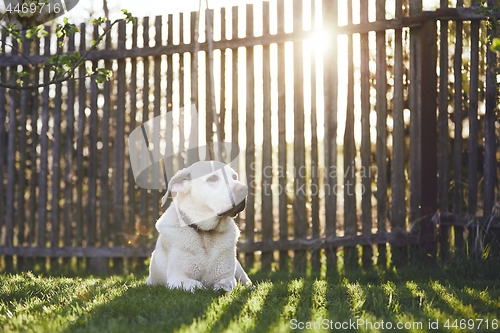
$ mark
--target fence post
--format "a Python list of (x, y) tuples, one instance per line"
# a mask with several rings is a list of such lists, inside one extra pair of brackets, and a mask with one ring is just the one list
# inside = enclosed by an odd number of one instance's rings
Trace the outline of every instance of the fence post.
[[(406, 201), (405, 194), (406, 188), (405, 183), (405, 145), (404, 140), (405, 134), (404, 115), (404, 97), (403, 74), (404, 70), (403, 55), (403, 29), (395, 29), (394, 65), (394, 86), (393, 113), (394, 124), (393, 137), (392, 167), (391, 174), (391, 231), (399, 230), (401, 231), (406, 230)], [(396, 266), (402, 266), (407, 264), (408, 252), (408, 246), (399, 246), (391, 245), (392, 264)], [(403, 18), (403, 0), (397, 0), (395, 4), (396, 18)], [(369, 140), (369, 122), (367, 125), (367, 140)], [(367, 190), (370, 183), (366, 185)], [(369, 228), (366, 232), (370, 232)]]
[[(494, 51), (490, 49), (492, 39), (498, 36), (497, 32), (498, 22), (490, 19), (491, 27), (487, 29), (487, 34), (490, 38), (490, 42), (487, 45), (486, 62), (487, 66), (486, 75), (486, 100), (484, 146), (485, 144), (484, 163), (484, 195), (483, 214), (485, 218), (492, 217), (493, 209), (495, 206), (495, 189), (497, 182), (497, 143), (495, 124), (498, 119), (496, 116), (498, 91), (497, 82), (496, 78), (498, 73), (498, 63), (497, 56)], [(489, 231), (486, 241), (491, 247), (490, 258), (496, 258), (500, 252), (499, 245), (499, 231), (494, 229)], [(488, 0), (488, 6), (494, 6), (494, 0)]]
[[(331, 239), (336, 237), (337, 221), (336, 213), (337, 207), (337, 203), (336, 190), (338, 186), (338, 180), (336, 175), (330, 177), (328, 170), (335, 170), (337, 163), (337, 155), (338, 149), (336, 141), (337, 129), (337, 108), (338, 92), (337, 49), (337, 37), (335, 30), (338, 25), (338, 1), (330, 1), (324, 0), (322, 4), (323, 20), (324, 29), (329, 33), (328, 47), (325, 51), (324, 62), (324, 68), (325, 116), (325, 169), (327, 172), (325, 175), (325, 231), (326, 237)], [(325, 248), (325, 252), (328, 272), (334, 272), (337, 268), (337, 260), (336, 256), (337, 248), (329, 246)]]
[[(255, 88), (254, 65), (254, 47), (251, 46), (246, 49), (246, 130), (246, 146), (245, 150), (246, 174), (248, 184), (252, 184), (255, 178), (255, 170), (253, 170), (253, 165), (255, 161), (255, 142), (254, 121), (255, 123), (254, 110), (255, 103), (254, 96)], [(254, 242), (255, 214), (255, 190), (250, 185), (247, 200), (247, 206), (245, 212), (245, 241), (250, 242)], [(254, 37), (254, 8), (253, 4), (246, 4), (246, 37), (250, 38)], [(245, 253), (245, 266), (249, 269), (255, 264), (255, 253), (251, 253)]]
[(437, 54), (437, 26), (435, 20), (428, 20), (424, 22), (420, 32), (420, 50), (418, 63), (420, 67), (416, 69), (420, 71), (421, 79), (420, 95), (416, 97), (420, 99), (421, 113), (420, 131), (421, 139), (421, 158), (419, 162), (421, 173), (420, 185), (421, 189), (420, 210), (420, 238), (423, 243), (423, 247), (425, 258), (434, 258), (436, 253), (435, 227), (433, 221), (433, 216), (438, 211), (437, 196), (437, 142), (438, 138), (437, 133), (437, 76), (436, 72)]

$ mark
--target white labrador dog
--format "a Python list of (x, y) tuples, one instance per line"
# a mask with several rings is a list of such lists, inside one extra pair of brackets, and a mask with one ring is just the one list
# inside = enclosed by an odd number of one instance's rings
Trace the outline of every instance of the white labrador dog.
[(240, 234), (233, 218), (244, 209), (248, 187), (239, 181), (237, 173), (227, 165), (214, 161), (201, 161), (177, 172), (168, 185), (168, 190), (162, 200), (163, 206), (170, 194), (173, 198), (172, 203), (156, 223), (159, 236), (150, 264), (150, 274), (146, 281), (147, 285), (163, 285), (173, 288), (182, 288), (189, 291), (206, 286), (216, 289), (232, 290), (238, 281), (245, 285), (252, 283), (236, 258), (236, 244)]

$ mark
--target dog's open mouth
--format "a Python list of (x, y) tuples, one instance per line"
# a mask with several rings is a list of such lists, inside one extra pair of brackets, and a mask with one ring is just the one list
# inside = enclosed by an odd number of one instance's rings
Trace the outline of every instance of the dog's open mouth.
[(223, 216), (227, 216), (234, 217), (239, 213), (244, 210), (244, 209), (246, 205), (246, 199), (245, 199), (242, 201), (237, 205), (231, 209), (225, 212), (218, 215), (219, 217)]

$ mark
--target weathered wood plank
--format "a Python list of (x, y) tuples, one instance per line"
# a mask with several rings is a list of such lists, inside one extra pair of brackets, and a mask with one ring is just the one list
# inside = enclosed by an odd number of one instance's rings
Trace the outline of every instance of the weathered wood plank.
[(60, 186), (61, 188), (60, 180), (61, 169), (60, 165), (61, 159), (60, 153), (61, 147), (61, 128), (60, 126), (62, 118), (62, 84), (57, 84), (55, 87), (55, 93), (53, 115), (53, 122), (52, 131), (53, 141), (51, 158), (52, 156), (51, 183), (51, 194), (52, 194), (50, 219), (51, 227), (51, 234), (50, 243), (51, 247), (60, 247), (60, 205), (61, 195)]
[(54, 248), (35, 246), (18, 246), (12, 247), (0, 246), (0, 255), (16, 255), (20, 257), (41, 257), (62, 258), (74, 257), (88, 259), (127, 258), (148, 258), (155, 247), (124, 247), (120, 246), (106, 247), (83, 247), (79, 246), (73, 247), (58, 247)]
[[(495, 123), (497, 119), (495, 111), (497, 106), (498, 89), (496, 85), (496, 72), (495, 67), (497, 56), (490, 48), (490, 44), (488, 44), (486, 56), (487, 71), (486, 72), (486, 99), (485, 122), (485, 150), (484, 173), (484, 202), (483, 207), (484, 215), (490, 214), (495, 204), (495, 187), (497, 171), (496, 156), (497, 153), (495, 127)], [(491, 36), (491, 40), (496, 36), (496, 32), (493, 27), (487, 30), (488, 36)], [(496, 2), (493, 0), (488, 0), (488, 6), (493, 6)]]
[[(81, 66), (78, 72), (78, 103), (79, 107), (78, 112), (78, 120), (76, 158), (76, 166), (77, 180), (75, 188), (77, 197), (76, 200), (76, 214), (75, 218), (77, 227), (76, 232), (76, 244), (81, 245), (84, 238), (84, 222), (86, 217), (86, 213), (83, 209), (83, 198), (84, 172), (83, 155), (85, 131), (86, 116), (85, 115), (87, 91), (86, 87), (85, 70), (84, 66)], [(85, 51), (86, 45), (86, 25), (82, 23), (80, 26), (81, 37), (80, 38), (80, 46), (79, 48), (81, 53)]]
[[(449, 24), (447, 20), (440, 20), (440, 59), (439, 90), (438, 101), (439, 105), (438, 126), (438, 173), (439, 177), (438, 182), (438, 190), (439, 210), (442, 212), (448, 212), (448, 189), (449, 185), (448, 176), (448, 143), (449, 139), (448, 120), (448, 49), (448, 28)], [(440, 230), (441, 231), (440, 248), (441, 250), (440, 255), (442, 260), (446, 260), (449, 255), (449, 248), (450, 228), (446, 226), (442, 226)], [(441, 0), (440, 4), (441, 8), (448, 8), (448, 0)]]
[[(119, 60), (117, 71), (117, 90), (115, 116), (115, 125), (114, 150), (113, 191), (113, 222), (114, 246), (120, 246), (124, 244), (124, 233), (125, 229), (124, 222), (124, 186), (123, 182), (124, 176), (124, 153), (125, 147), (124, 143), (125, 117), (126, 87), (125, 64), (125, 60)], [(125, 26), (125, 22), (121, 21), (118, 25), (118, 43), (117, 48), (123, 51), (125, 48), (126, 33)], [(119, 257), (114, 262), (115, 271), (121, 271), (123, 262)], [(153, 209), (158, 206), (158, 199), (153, 205)]]
[(238, 250), (241, 252), (267, 251), (274, 250), (292, 250), (313, 251), (313, 250), (353, 246), (360, 245), (391, 244), (395, 246), (405, 246), (419, 244), (425, 244), (435, 242), (434, 239), (422, 241), (417, 235), (409, 232), (400, 231), (400, 232), (392, 231), (394, 232), (388, 232), (365, 235), (354, 235), (339, 237), (328, 237), (316, 239), (296, 239), (281, 241), (263, 242), (265, 241), (250, 243), (242, 242), (238, 244)]
[[(27, 115), (29, 106), (28, 103), (30, 99), (31, 91), (25, 91), (20, 92), (19, 111), (19, 126), (20, 130), (18, 135), (19, 145), (18, 151), (19, 155), (18, 180), (19, 178), (18, 186), (17, 199), (18, 215), (17, 213), (18, 229), (17, 236), (18, 244), (24, 245), (26, 241), (26, 232), (27, 223), (26, 212), (31, 209), (26, 209), (25, 201), (27, 176), (26, 178), (27, 144)], [(30, 54), (31, 39), (24, 39), (22, 45), (22, 52), (25, 56)], [(28, 83), (28, 77), (23, 77), (23, 83), (24, 85)], [(24, 258), (19, 260), (22, 262), (18, 262), (18, 267), (23, 265)], [(30, 69), (26, 67), (22, 70), (27, 71)]]
[[(278, 167), (282, 170), (287, 170), (287, 154), (286, 131), (286, 86), (285, 65), (286, 59), (284, 43), (278, 43), (277, 48), (278, 78), (277, 76), (278, 94)], [(280, 190), (279, 197), (279, 239), (283, 241), (288, 239), (288, 202), (286, 191)], [(278, 0), (277, 7), (278, 34), (284, 33), (284, 20), (285, 16), (284, 5), (284, 0)], [(286, 270), (288, 265), (289, 256), (287, 251), (280, 251), (279, 256), (279, 266), (280, 270)], [(278, 179), (280, 189), (286, 188), (287, 184), (287, 175), (285, 171)]]
[[(143, 103), (142, 114), (142, 122), (144, 123), (149, 120), (149, 112), (150, 70), (151, 65), (149, 57), (144, 57), (142, 61), (143, 63), (143, 75), (142, 98)], [(150, 203), (149, 199), (148, 190), (140, 188), (140, 198), (139, 215), (141, 219), (141, 224), (146, 225), (149, 227), (153, 227), (154, 222), (155, 218), (151, 218), (150, 211)], [(145, 46), (149, 44), (149, 17), (144, 17), (142, 22), (143, 26), (143, 42)]]
[[(391, 181), (392, 192), (391, 229), (397, 231), (406, 230), (406, 222), (405, 177), (405, 140), (405, 127), (403, 115), (404, 104), (403, 77), (403, 30), (398, 28), (395, 33), (394, 66), (394, 81), (393, 118), (394, 122), (393, 129), (393, 155)], [(397, 265), (405, 265), (407, 262), (407, 247), (396, 248), (391, 247), (392, 257), (392, 261)], [(402, 0), (398, 0), (395, 4), (396, 13), (396, 17), (402, 17)]]
[[(246, 48), (246, 145), (245, 152), (246, 174), (248, 184), (253, 184), (255, 177), (254, 165), (255, 161), (254, 116), (254, 97), (255, 93), (254, 80), (254, 51), (253, 46)], [(245, 212), (245, 239), (248, 243), (254, 241), (255, 215), (255, 189), (249, 185), (247, 204)], [(246, 4), (246, 36), (251, 38), (254, 34), (254, 13), (253, 4)], [(248, 269), (253, 266), (255, 257), (254, 253), (245, 253), (245, 265)]]
[[(348, 62), (347, 67), (347, 76), (346, 117), (343, 144), (343, 160), (344, 186), (343, 190), (344, 198), (344, 233), (348, 236), (356, 233), (357, 212), (356, 211), (356, 195), (355, 190), (356, 178), (355, 161), (356, 151), (354, 139), (354, 77), (353, 36), (348, 34), (347, 56)], [(344, 247), (344, 261), (347, 267), (351, 268), (358, 265), (357, 250), (352, 247)], [(347, 11), (347, 19), (349, 23), (352, 22), (352, 2), (348, 2)], [(378, 134), (380, 128), (376, 128)], [(379, 85), (377, 80), (377, 87)]]
[[(238, 98), (239, 90), (238, 74), (239, 53), (238, 49), (231, 49), (231, 86), (231, 141), (234, 145), (238, 146), (239, 138), (238, 139), (239, 131), (239, 96)], [(232, 24), (231, 29), (231, 38), (237, 38), (238, 34), (238, 21), (238, 7), (234, 6), (236, 7), (232, 7), (231, 16), (231, 20)], [(239, 172), (240, 171), (240, 166), (239, 159), (235, 159), (230, 165)], [(239, 227), (240, 224), (240, 217), (238, 216), (235, 221)]]
[[(131, 165), (129, 163), (128, 168), (128, 183), (127, 187), (128, 191), (128, 202), (127, 207), (128, 211), (129, 229), (134, 235), (139, 231), (136, 225), (136, 221), (138, 210), (137, 211), (136, 195), (138, 192), (138, 187), (136, 186)], [(137, 94), (138, 90), (137, 85), (137, 59), (131, 59), (130, 80), (129, 86), (130, 100), (130, 108), (128, 128), (129, 134), (137, 127), (136, 117), (137, 115)], [(132, 47), (137, 46), (138, 38), (138, 28), (136, 24), (132, 28)], [(144, 237), (139, 237), (139, 244), (143, 245)]]
[[(484, 160), (484, 194), (483, 215), (488, 216), (499, 216), (498, 208), (500, 205), (500, 193), (495, 199), (495, 185), (498, 184), (498, 153), (496, 128), (498, 119), (496, 112), (498, 105), (498, 56), (495, 52), (491, 50), (491, 44), (495, 37), (498, 37), (498, 12), (497, 18), (491, 21), (487, 31), (488, 38), (486, 60), (487, 67), (486, 74), (486, 100), (484, 142), (485, 149)], [(490, 245), (490, 256), (494, 257), (498, 257), (500, 250), (500, 232), (490, 232), (487, 239)], [(488, 7), (498, 6), (498, 1), (492, 0), (487, 0)]]
[[(132, 166), (129, 163), (128, 174), (128, 204), (129, 226), (132, 230), (132, 235), (136, 236), (138, 246), (142, 247), (146, 245), (147, 221), (141, 219), (139, 204), (140, 198), (140, 194), (143, 190), (136, 185), (133, 174)], [(137, 85), (138, 75), (138, 68), (139, 59), (131, 59), (130, 80), (129, 86), (130, 98), (130, 110), (128, 128), (128, 135), (138, 126), (136, 119), (138, 113), (137, 102), (137, 96), (140, 90)], [(138, 43), (138, 23), (132, 27), (132, 47), (136, 47)], [(145, 265), (143, 260), (137, 260), (137, 270), (145, 269)], [(107, 244), (103, 244), (105, 247)]]
[[(468, 189), (468, 215), (477, 215), (478, 183), (478, 179), (477, 175), (478, 167), (478, 128), (478, 104), (479, 98), (478, 94), (479, 84), (479, 35), (480, 21), (472, 21), (470, 24), (470, 83), (469, 120), (469, 139), (468, 143), (469, 151)], [(473, 5), (477, 4), (477, 2), (473, 0)]]
[[(303, 175), (305, 171), (305, 164), (304, 111), (303, 80), (304, 82), (303, 58), (303, 41), (298, 41), (293, 43), (293, 55), (294, 71), (293, 75), (294, 89), (294, 141), (293, 139), (294, 151), (293, 155), (295, 175), (294, 182), (294, 201), (293, 205), (294, 221), (294, 238), (307, 238), (308, 224), (305, 205), (306, 203), (305, 187), (306, 183)], [(294, 31), (299, 31), (302, 27), (302, 11), (303, 1), (295, 1), (293, 7)], [(297, 250), (294, 254), (294, 269), (301, 272), (305, 271), (307, 264), (307, 259), (305, 251)]]
[[(101, 137), (102, 144), (100, 162), (100, 214), (100, 232), (101, 236), (100, 243), (103, 247), (109, 244), (110, 237), (109, 233), (110, 217), (110, 208), (111, 206), (109, 196), (110, 183), (109, 182), (109, 171), (110, 165), (109, 161), (110, 149), (110, 116), (113, 104), (111, 97), (112, 86), (113, 80), (108, 80), (103, 85), (103, 93), (104, 103), (102, 108)], [(111, 48), (112, 37), (108, 35), (105, 40), (105, 49)], [(111, 61), (104, 61), (104, 67), (110, 70), (113, 67)], [(135, 99), (136, 96), (131, 88), (131, 100)], [(110, 23), (108, 20), (105, 25), (109, 27)], [(135, 120), (135, 116), (131, 114), (131, 118)], [(132, 79), (134, 85), (137, 83)], [(135, 25), (133, 29), (137, 29)]]
[[(89, 102), (90, 110), (88, 132), (89, 143), (88, 144), (88, 158), (89, 162), (88, 167), (88, 181), (87, 202), (86, 209), (88, 216), (86, 223), (88, 229), (87, 236), (87, 246), (95, 246), (99, 240), (97, 238), (97, 212), (96, 208), (97, 202), (97, 171), (98, 167), (97, 160), (97, 133), (98, 127), (97, 112), (98, 112), (97, 108), (98, 89), (95, 77), (91, 77), (90, 82), (90, 89)], [(99, 32), (99, 27), (94, 25), (93, 36), (94, 39), (98, 38)], [(93, 69), (97, 68), (97, 62), (93, 60), (92, 65)]]
[[(376, 97), (377, 127), (376, 157), (377, 173), (377, 189), (376, 193), (377, 203), (377, 224), (378, 232), (383, 232), (386, 230), (387, 214), (387, 144), (387, 86), (386, 41), (385, 32), (377, 32), (376, 36)], [(379, 244), (378, 249), (378, 264), (385, 267), (387, 260), (387, 250), (384, 244)], [(383, 20), (385, 16), (385, 0), (377, 0), (376, 9), (376, 16), (377, 20)]]
[[(468, 155), (468, 182), (467, 186), (468, 192), (468, 215), (473, 216), (477, 215), (478, 211), (478, 148), (480, 144), (478, 136), (479, 124), (478, 125), (479, 77), (479, 37), (480, 21), (472, 21), (470, 24), (470, 74), (469, 89), (470, 93), (468, 118), (469, 124)], [(477, 236), (475, 228), (470, 228), (468, 240), (469, 244), (469, 249), (472, 249), (472, 255), (477, 259), (479, 253), (476, 253), (474, 243)], [(477, 1), (473, 1), (472, 5), (476, 5)]]
[[(38, 184), (39, 184), (38, 215), (38, 226), (37, 245), (41, 247), (46, 246), (45, 242), (47, 207), (47, 188), (48, 166), (48, 140), (49, 104), (49, 93), (50, 87), (44, 87), (42, 94), (41, 117), (42, 126), (40, 136), (40, 168)], [(44, 55), (50, 55), (50, 33), (44, 39)], [(49, 72), (47, 68), (43, 72), (43, 80), (48, 82), (49, 76)], [(51, 31), (47, 27), (46, 31)], [(82, 35), (84, 35), (84, 31), (83, 29)]]
[[(50, 247), (59, 247), (61, 241), (60, 238), (60, 223), (61, 221), (59, 213), (60, 209), (61, 191), (60, 192), (61, 168), (60, 164), (61, 160), (60, 152), (61, 146), (61, 130), (62, 110), (61, 106), (62, 102), (62, 84), (55, 84), (54, 106), (52, 110), (52, 118), (54, 122), (52, 126), (52, 133), (53, 141), (51, 158), (52, 156), (51, 182), (50, 192), (52, 196), (50, 206), (51, 206), (50, 213)], [(58, 258), (51, 258), (50, 267), (55, 270), (58, 265)]]
[[(273, 227), (274, 223), (273, 214), (272, 175), (272, 148), (271, 123), (271, 98), (270, 93), (271, 89), (270, 54), (270, 46), (264, 46), (262, 51), (263, 77), (263, 119), (262, 128), (263, 136), (262, 159), (262, 186), (261, 184), (262, 216), (261, 220), (262, 226), (262, 240), (273, 240)], [(270, 272), (273, 259), (273, 252), (263, 252), (261, 257), (262, 265), (262, 270)], [(263, 34), (269, 34), (269, 2), (263, 2)]]
[[(19, 112), (19, 129), (18, 138), (19, 142), (18, 151), (18, 170), (17, 195), (15, 199), (17, 206), (16, 218), (17, 222), (17, 244), (25, 245), (26, 241), (26, 211), (27, 213), (25, 196), (27, 179), (25, 169), (26, 171), (26, 141), (27, 137), (26, 130), (27, 119), (29, 96), (32, 91), (23, 90), (20, 94), (18, 114)], [(22, 43), (22, 54), (28, 57), (31, 41), (28, 39), (24, 39)], [(18, 258), (17, 267), (23, 270), (24, 258)], [(23, 84), (28, 83), (28, 77), (23, 77)], [(28, 71), (29, 67), (24, 67), (23, 70)]]
[[(13, 247), (13, 210), (14, 192), (13, 194), (14, 179), (9, 179), (12, 173), (11, 160), (13, 158), (10, 147), (13, 142), (14, 133), (13, 130), (15, 127), (15, 110), (11, 111), (11, 101), (7, 99), (7, 94), (11, 97), (13, 90), (6, 89), (2, 88), (0, 117), (2, 120), (0, 133), (2, 134), (1, 139), (3, 143), (1, 147), (5, 147), (1, 153), (0, 170), (2, 197), (0, 200), (0, 213), (3, 217), (0, 222), (0, 226), (5, 232), (5, 237), (4, 244), (8, 247)], [(11, 68), (2, 67), (0, 74), (2, 82), (14, 83), (14, 76)], [(4, 272), (14, 272), (14, 262), (12, 256), (4, 256)], [(6, 44), (6, 32), (2, 30), (2, 45)], [(7, 119), (7, 111), (9, 114), (9, 123), (8, 130), (6, 130), (5, 122)], [(1, 54), (6, 55), (5, 47), (2, 47)], [(12, 46), (17, 45), (17, 41), (15, 39)], [(9, 101), (8, 109), (6, 109), (7, 101)], [(17, 48), (13, 47), (14, 51)], [(5, 206), (5, 212), (3, 208)]]
[[(318, 70), (316, 63), (316, 53), (312, 47), (310, 50), (310, 70), (311, 76), (310, 80), (311, 84), (311, 186), (311, 224), (312, 238), (316, 238), (320, 237), (320, 213), (319, 209), (320, 202), (319, 191), (320, 187), (319, 180), (319, 172), (318, 135), (317, 106), (317, 78), (316, 74)], [(321, 268), (321, 260), (319, 251), (314, 251), (311, 255), (311, 266), (313, 272), (319, 273)], [(311, 3), (311, 22), (315, 22), (319, 11), (317, 9), (313, 0)], [(314, 29), (314, 23), (312, 23), (311, 29)]]
[[(337, 219), (336, 215), (337, 207), (337, 201), (336, 190), (338, 186), (337, 174), (330, 175), (330, 171), (337, 169), (337, 158), (338, 150), (336, 141), (337, 135), (337, 102), (338, 98), (337, 41), (336, 29), (338, 20), (338, 1), (329, 1), (325, 0), (322, 2), (323, 22), (324, 28), (330, 32), (327, 46), (324, 53), (324, 85), (325, 123), (325, 207), (325, 233), (327, 237), (336, 237)], [(325, 249), (327, 260), (327, 270), (337, 270), (336, 253), (336, 248), (331, 247)]]
[[(437, 77), (436, 73), (437, 57), (437, 29), (435, 21), (428, 21), (423, 26), (421, 32), (421, 52), (419, 52), (421, 76), (421, 85), (419, 98), (421, 106), (420, 139), (421, 139), (420, 154), (421, 182), (420, 186), (421, 192), (421, 212), (422, 220), (419, 221), (420, 225), (421, 238), (426, 239), (435, 239), (435, 225), (431, 218), (438, 211), (437, 194), (437, 133)], [(434, 260), (436, 256), (436, 244), (432, 243), (427, 243), (424, 247), (423, 260), (428, 261)]]
[(434, 217), (437, 222), (440, 226), (458, 226), (470, 228), (472, 229), (478, 226), (481, 227), (487, 223), (491, 223), (489, 227), (500, 227), (500, 218), (496, 217), (492, 217), (488, 215), (484, 216), (458, 216), (452, 213), (439, 213)]
[[(361, 158), (362, 170), (370, 170), (371, 166), (371, 149), (370, 126), (370, 114), (371, 110), (370, 99), (370, 72), (369, 63), (370, 59), (369, 48), (369, 36), (367, 32), (360, 35), (360, 67), (361, 77), (360, 81), (361, 87), (360, 95), (361, 101), (361, 127), (362, 131), (361, 142)], [(371, 173), (365, 173), (361, 180), (363, 190), (361, 202), (361, 221), (363, 234), (371, 234), (373, 222), (372, 219), (372, 191), (371, 186), (372, 182)], [(369, 245), (362, 248), (362, 262), (364, 267), (372, 266), (373, 248)], [(360, 18), (361, 22), (368, 22), (368, 0), (362, 0), (360, 4)], [(395, 74), (395, 82), (397, 82), (397, 77)], [(394, 66), (398, 65), (397, 59)]]
[[(64, 162), (64, 173), (63, 177), (64, 181), (64, 186), (63, 227), (63, 246), (68, 247), (72, 245), (74, 240), (72, 223), (74, 219), (74, 200), (73, 191), (74, 183), (72, 176), (74, 173), (73, 169), (74, 159), (74, 150), (73, 148), (75, 132), (75, 80), (71, 80), (67, 82), (67, 93), (66, 102), (67, 106), (66, 113), (66, 127), (64, 135), (64, 154), (63, 158)], [(68, 39), (68, 51), (71, 52), (75, 50), (75, 38), (74, 34), (71, 34)]]
[[(239, 111), (238, 109), (239, 105), (238, 90), (239, 92), (238, 77), (238, 58), (239, 56), (237, 48), (231, 50), (232, 59), (231, 74), (232, 89), (231, 122), (231, 126), (232, 130), (231, 137), (231, 142), (237, 145), (239, 140), (238, 141), (239, 129)], [(238, 34), (238, 7), (233, 7), (231, 15), (232, 25), (232, 39), (237, 38)]]
[[(212, 26), (213, 18), (213, 10), (206, 9), (205, 14), (205, 24), (206, 38), (208, 45), (208, 49), (205, 54), (205, 74), (204, 78), (205, 82), (206, 94), (205, 99), (206, 103), (205, 122), (205, 130), (206, 142), (210, 143), (214, 141), (214, 124), (217, 132), (218, 132), (218, 116), (215, 103), (214, 77), (213, 54), (213, 24)], [(207, 152), (210, 159), (218, 159), (213, 149), (215, 145), (207, 145)], [(217, 136), (219, 133), (215, 133)]]
[[(412, 28), (410, 31), (410, 54), (413, 55), (410, 59), (410, 68), (415, 68), (410, 73), (410, 85), (409, 89), (410, 109), (410, 158), (410, 223), (416, 222), (420, 217), (421, 198), (422, 194), (421, 187), (421, 174), (422, 172), (420, 163), (421, 159), (421, 119), (422, 107), (420, 98), (421, 94), (421, 87), (422, 81), (420, 68), (421, 40), (421, 28)], [(418, 16), (422, 10), (422, 0), (410, 0), (410, 16)]]
[[(0, 88), (0, 147), (7, 147), (7, 133), (6, 128), (4, 125), (6, 121), (7, 117), (6, 100), (6, 95), (7, 89), (1, 86)], [(0, 152), (0, 193), (5, 193), (5, 184), (4, 179), (6, 179), (6, 174), (7, 150), (2, 149)], [(4, 67), (0, 67), (0, 79), (3, 83), (7, 81), (7, 69)], [(1, 44), (5, 46), (6, 40), (6, 31), (2, 29), (0, 32), (0, 36)], [(4, 216), (5, 203), (3, 197), (0, 200), (0, 216)], [(0, 229), (5, 225), (5, 220), (0, 218)], [(0, 55), (4, 56), (6, 52), (4, 46), (0, 51)]]
[[(185, 67), (185, 53), (179, 53), (179, 68), (178, 73), (179, 95), (179, 139), (180, 145), (179, 150), (183, 152), (186, 148), (184, 144), (186, 139), (184, 131), (185, 121), (185, 117), (188, 105), (185, 105)], [(185, 43), (184, 38), (184, 13), (179, 13), (179, 27), (180, 43), (181, 45)], [(185, 156), (184, 154), (178, 154), (178, 168), (179, 170), (184, 168), (186, 163)]]
[[(161, 65), (162, 59), (160, 55), (158, 55), (153, 58), (153, 66), (154, 70), (153, 79), (153, 94), (154, 98), (153, 111), (153, 117), (157, 117), (161, 115)], [(159, 216), (159, 208), (160, 202), (159, 195), (159, 191), (153, 190), (151, 193), (151, 197), (152, 217), (155, 221)], [(162, 16), (155, 16), (155, 46), (162, 46), (162, 27), (163, 23)], [(123, 92), (123, 102), (125, 102), (125, 89)], [(123, 45), (123, 49), (125, 49), (125, 34), (124, 36)], [(125, 70), (123, 67), (123, 78), (125, 78)], [(156, 229), (153, 229), (153, 231), (156, 236)], [(125, 109), (122, 111), (125, 112)]]
[[(7, 137), (7, 186), (5, 195), (6, 199), (5, 228), (5, 242), (7, 246), (13, 246), (14, 242), (14, 229), (16, 226), (16, 213), (14, 204), (15, 200), (16, 188), (16, 138), (18, 133), (17, 100), (17, 94), (15, 89), (9, 89), (8, 92), (9, 121)], [(16, 81), (16, 77), (14, 73), (17, 69), (17, 67), (10, 67), (8, 71), (9, 73), (8, 81), (13, 85)], [(18, 44), (15, 38), (12, 42), (12, 53), (17, 55)]]
[[(40, 94), (38, 91), (34, 91), (30, 97), (31, 101), (30, 108), (31, 112), (30, 115), (30, 119), (32, 130), (30, 133), (30, 146), (29, 150), (30, 160), (30, 169), (31, 175), (29, 185), (29, 197), (28, 206), (31, 207), (27, 221), (29, 230), (28, 231), (28, 244), (35, 244), (37, 204), (37, 182), (38, 178), (37, 161), (38, 157), (37, 150), (38, 142), (39, 144), (38, 126), (40, 99)], [(34, 43), (34, 49), (36, 53), (40, 52), (40, 41), (38, 38)], [(40, 77), (40, 70), (35, 70), (33, 76), (34, 82), (38, 82)], [(71, 40), (69, 42), (71, 46)], [(0, 172), (1, 174), (1, 167)]]
[[(173, 88), (174, 76), (173, 59), (172, 55), (166, 55), (167, 64), (166, 79), (167, 83), (166, 96), (166, 112), (171, 112), (173, 108), (173, 96), (174, 86)], [(167, 44), (173, 44), (173, 15), (169, 14), (167, 17)], [(170, 163), (166, 163), (164, 166), (167, 175), (174, 173), (174, 163), (173, 158)], [(165, 156), (174, 156), (173, 144), (166, 144)], [(165, 138), (173, 138), (173, 131), (172, 126), (167, 126), (165, 133)], [(153, 215), (155, 221), (160, 215)], [(158, 201), (155, 206), (158, 207)], [(156, 234), (156, 229), (154, 229), (154, 233)], [(165, 184), (166, 188), (169, 184)], [(155, 191), (153, 192), (159, 193)]]
[[(186, 111), (188, 110), (188, 105), (185, 105), (185, 77), (184, 79), (185, 71), (184, 67), (185, 65), (185, 53), (179, 53), (179, 72), (178, 76), (179, 88), (179, 133), (180, 151), (184, 151), (186, 149), (184, 144), (186, 139), (185, 137), (184, 128)], [(184, 38), (184, 13), (179, 13), (179, 27), (180, 43), (181, 45), (185, 43)], [(184, 154), (178, 154), (178, 168), (179, 170), (184, 168), (186, 163)]]
[[(463, 104), (462, 93), (463, 89), (462, 74), (463, 33), (463, 22), (457, 21), (455, 24), (455, 51), (453, 59), (454, 91), (454, 111), (453, 116), (454, 126), (453, 152), (454, 176), (454, 191), (453, 212), (458, 215), (462, 214), (463, 206), (463, 194), (462, 163), (462, 154), (463, 140), (462, 136), (463, 122)], [(465, 250), (464, 241), (463, 228), (459, 227), (455, 227), (455, 246), (460, 255)], [(463, 0), (457, 0), (457, 7), (463, 7)]]
[[(200, 48), (198, 27), (199, 25), (199, 14), (196, 12), (192, 12), (190, 19), (190, 30), (191, 32), (190, 41), (194, 46), (191, 52), (191, 62), (190, 66), (191, 80), (191, 90), (190, 94), (191, 98), (191, 105), (195, 105), (196, 111), (200, 113), (198, 101), (198, 72), (199, 68), (198, 64), (199, 52)], [(198, 123), (191, 120), (191, 127), (189, 141), (189, 148), (196, 147), (198, 146)], [(195, 149), (189, 149), (188, 158), (188, 166), (199, 160), (199, 155)]]
[[(218, 128), (217, 126), (218, 134), (218, 138), (219, 142), (225, 142), (226, 140), (225, 126), (226, 120), (226, 53), (227, 49), (220, 49), (220, 85), (219, 98), (220, 102), (219, 107)], [(226, 39), (226, 15), (225, 8), (221, 8), (221, 38), (222, 40)]]
[[(62, 84), (56, 84), (55, 87), (54, 107), (52, 113), (53, 125), (51, 126), (53, 139), (51, 155), (52, 159), (51, 178), (51, 194), (52, 196), (50, 206), (51, 206), (49, 218), (51, 227), (50, 234), (50, 247), (60, 247), (60, 211), (61, 189), (60, 178), (61, 168), (60, 164), (61, 160), (60, 152), (61, 148), (61, 130), (62, 110), (61, 106), (62, 102)], [(58, 265), (58, 258), (50, 258), (50, 265), (51, 269), (56, 269)]]

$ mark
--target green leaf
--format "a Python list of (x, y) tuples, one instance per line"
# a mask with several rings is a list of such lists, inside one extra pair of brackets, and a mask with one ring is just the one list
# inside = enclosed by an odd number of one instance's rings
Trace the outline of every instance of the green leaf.
[(106, 75), (101, 74), (97, 74), (96, 77), (96, 82), (98, 83), (102, 83), (106, 82), (108, 78), (107, 77)]
[(492, 42), (491, 47), (490, 47), (492, 51), (500, 52), (500, 38), (497, 37), (492, 40)]

